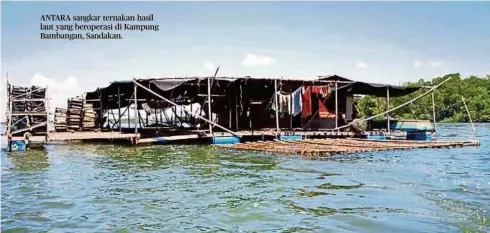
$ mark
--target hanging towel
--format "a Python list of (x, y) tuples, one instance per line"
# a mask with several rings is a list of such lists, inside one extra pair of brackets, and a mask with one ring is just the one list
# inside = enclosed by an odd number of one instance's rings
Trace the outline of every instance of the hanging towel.
[(313, 94), (318, 94), (325, 98), (326, 97), (328, 97), (330, 95), (331, 89), (329, 85), (324, 85), (322, 86), (312, 86), (311, 89)]
[(311, 95), (311, 91), (310, 87), (306, 87), (303, 92), (302, 95), (302, 107), (301, 109), (302, 117), (305, 118), (311, 115), (312, 115), (312, 108)]
[[(284, 95), (279, 93), (277, 94), (279, 109), (278, 107), (278, 112), (281, 113), (285, 113), (289, 114), (291, 111), (291, 95)], [(272, 110), (276, 110), (275, 100), (276, 99), (272, 98), (272, 102), (271, 106)]]
[(320, 118), (335, 118), (335, 114), (330, 112), (326, 106), (326, 100), (330, 95), (332, 89), (331, 89), (329, 85), (324, 85), (322, 86), (312, 86), (311, 89), (312, 94), (316, 96), (318, 100), (318, 114)]
[(284, 113), (290, 114), (291, 110), (291, 95), (284, 95), (280, 94), (279, 103), (280, 108), (279, 112)]
[(302, 91), (303, 87), (299, 88), (291, 94), (292, 102), (291, 116), (295, 116), (301, 113), (302, 111)]

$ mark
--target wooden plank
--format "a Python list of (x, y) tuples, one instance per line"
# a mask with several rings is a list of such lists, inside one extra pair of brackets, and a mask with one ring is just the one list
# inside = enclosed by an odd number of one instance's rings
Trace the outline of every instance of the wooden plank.
[(127, 134), (116, 132), (97, 132), (88, 131), (84, 132), (60, 132), (50, 133), (49, 137), (50, 141), (57, 141), (78, 140), (101, 139), (129, 139), (134, 137), (138, 137), (141, 135), (131, 134)]

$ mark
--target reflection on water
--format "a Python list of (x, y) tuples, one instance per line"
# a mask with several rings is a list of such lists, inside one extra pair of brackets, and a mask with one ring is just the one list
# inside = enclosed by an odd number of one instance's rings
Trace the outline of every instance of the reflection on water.
[[(49, 145), (43, 150), (31, 150), (25, 153), (2, 154), (2, 232), (226, 232), (401, 232), (490, 232), (490, 125), (479, 125), (475, 137), (482, 142), (481, 148), (467, 148), (377, 152), (343, 156), (320, 160), (309, 160), (296, 157), (228, 150), (205, 146), (162, 146), (134, 147), (101, 144), (79, 145)], [(472, 132), (470, 125), (440, 125), (439, 139), (453, 139)]]

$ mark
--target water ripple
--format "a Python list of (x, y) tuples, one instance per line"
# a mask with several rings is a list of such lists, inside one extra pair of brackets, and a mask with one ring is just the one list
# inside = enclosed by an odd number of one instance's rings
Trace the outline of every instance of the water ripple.
[[(225, 150), (206, 146), (158, 146), (136, 147), (101, 144), (69, 144), (49, 145), (43, 150), (32, 150), (25, 153), (2, 154), (1, 179), (2, 232), (462, 232), (490, 232), (490, 124), (479, 124), (475, 138), (483, 142), (480, 148), (461, 148), (446, 150), (411, 150), (353, 154), (313, 160), (298, 157)], [(440, 124), (437, 139), (451, 140), (467, 138), (472, 132), (471, 126), (464, 124), (446, 125)]]

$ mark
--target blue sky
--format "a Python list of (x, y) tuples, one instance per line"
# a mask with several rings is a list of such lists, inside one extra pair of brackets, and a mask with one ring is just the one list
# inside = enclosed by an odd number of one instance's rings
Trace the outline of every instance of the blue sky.
[[(64, 97), (108, 85), (111, 80), (130, 79), (135, 76), (177, 76), (210, 75), (214, 66), (221, 65), (220, 75), (239, 76), (279, 76), (298, 77), (336, 74), (357, 80), (395, 84), (422, 78), (429, 79), (451, 72), (459, 72), (465, 75), (484, 75), (490, 73), (490, 28), (488, 28), (490, 2), (264, 2), (2, 2), (1, 17), (1, 40), (2, 82), (7, 71), (10, 80), (18, 85), (49, 84), (58, 100), (54, 104), (65, 103)], [(41, 14), (99, 15), (140, 14), (154, 14), (156, 24), (160, 25), (160, 32), (123, 32), (123, 40), (39, 40)]]

